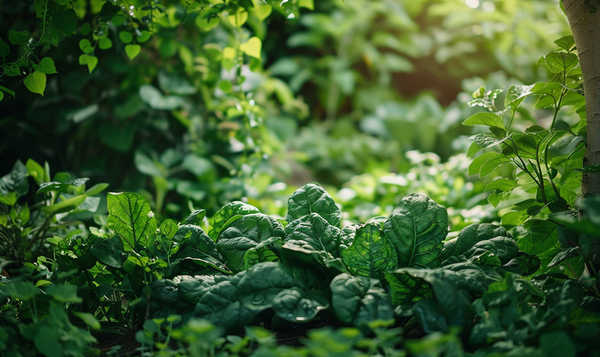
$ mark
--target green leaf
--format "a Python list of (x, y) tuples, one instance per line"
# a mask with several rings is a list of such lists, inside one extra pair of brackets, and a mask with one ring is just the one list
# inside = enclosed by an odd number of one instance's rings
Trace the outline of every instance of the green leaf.
[(123, 43), (127, 44), (131, 43), (133, 39), (133, 36), (130, 32), (126, 31), (122, 31), (119, 33), (119, 37)]
[(98, 59), (96, 56), (84, 54), (79, 56), (79, 64), (82, 65), (87, 65), (89, 73), (90, 73), (94, 70), (98, 63)]
[(484, 125), (489, 127), (493, 127), (505, 130), (502, 118), (498, 114), (484, 112), (476, 113), (465, 120), (462, 124), (470, 126), (479, 125)]
[(275, 313), (281, 318), (288, 321), (301, 323), (311, 321), (317, 315), (319, 311), (327, 309), (330, 306), (328, 300), (322, 296), (310, 291), (307, 292), (297, 287), (293, 287), (289, 289), (285, 289), (280, 292), (273, 298), (272, 307)]
[(499, 154), (494, 153), (494, 155), (482, 164), (479, 173), (480, 179), (494, 172), (497, 168), (506, 163), (511, 162), (511, 160), (503, 154)]
[(468, 171), (468, 175), (472, 175), (479, 174), (481, 168), (490, 158), (495, 157), (499, 154), (495, 152), (488, 152), (482, 154), (478, 156), (474, 159), (473, 160), (469, 166)]
[(77, 15), (73, 9), (68, 8), (63, 11), (57, 11), (53, 12), (52, 25), (57, 29), (66, 35), (71, 35), (75, 30), (77, 26)]
[(202, 209), (198, 210), (196, 210), (191, 213), (185, 220), (183, 224), (188, 225), (193, 225), (200, 226), (202, 223), (206, 215), (206, 210)]
[(56, 300), (62, 303), (79, 303), (83, 300), (79, 297), (77, 297), (77, 287), (71, 285), (53, 284), (46, 289), (46, 293), (51, 296)]
[(66, 182), (55, 182), (57, 181), (49, 182), (45, 182), (40, 184), (40, 188), (38, 189), (37, 193), (45, 193), (53, 191), (64, 193), (74, 193), (77, 187), (83, 186), (90, 178), (79, 178), (77, 179)]
[(242, 7), (238, 7), (237, 11), (233, 13), (230, 13), (227, 17), (230, 23), (235, 27), (241, 27), (247, 21), (248, 17), (248, 12)]
[(340, 238), (341, 232), (339, 228), (330, 225), (326, 220), (316, 213), (313, 213), (295, 220), (288, 225), (285, 230), (287, 234), (286, 236), (286, 240), (295, 240), (307, 242), (314, 250), (330, 253), (334, 259), (339, 256), (337, 250)]
[(577, 55), (572, 53), (560, 52), (551, 52), (544, 56), (546, 65), (551, 72), (556, 73), (564, 74), (568, 73), (570, 69), (574, 68), (579, 62)]
[(323, 188), (316, 184), (311, 183), (304, 186), (294, 192), (288, 199), (288, 208), (287, 221), (291, 222), (297, 219), (312, 213), (317, 213), (333, 226), (339, 227), (341, 222), (341, 210), (338, 208), (333, 199)]
[(37, 70), (27, 76), (23, 81), (23, 82), (27, 89), (33, 93), (39, 94), (43, 96), (46, 85), (46, 75), (38, 70)]
[(422, 194), (411, 194), (404, 197), (391, 213), (384, 225), (384, 235), (390, 241), (397, 251), (398, 267), (434, 267), (441, 263), (442, 242), (447, 235), (448, 223), (448, 216), (445, 208)]
[(74, 311), (73, 314), (82, 320), (84, 323), (92, 328), (96, 329), (100, 329), (101, 325), (99, 321), (97, 320), (93, 314), (89, 313)]
[(1, 38), (0, 40), (0, 57), (4, 57), (10, 53), (10, 48), (8, 44), (4, 41)]
[(196, 26), (201, 30), (207, 32), (205, 31), (209, 31), (215, 27), (220, 23), (220, 19), (218, 16), (212, 17), (201, 16), (197, 16), (195, 22)]
[[(87, 39), (82, 39), (81, 41), (80, 39), (79, 46), (81, 50), (82, 50), (84, 54), (88, 54), (88, 55), (94, 51), (94, 49), (91, 44), (91, 42)], [(80, 64), (84, 64), (82, 63), (81, 62), (81, 56), (80, 58)]]
[(22, 46), (27, 44), (31, 38), (31, 34), (29, 32), (25, 31), (17, 31), (13, 29), (9, 30), (9, 34), (8, 38), (11, 44), (15, 45)]
[(254, 7), (254, 13), (262, 23), (271, 13), (272, 11), (272, 6), (270, 5), (266, 5), (262, 4), (259, 6)]
[(391, 299), (387, 292), (383, 289), (379, 280), (355, 276), (344, 273), (335, 277), (331, 282), (330, 286), (332, 294), (332, 305), (336, 315), (343, 323), (347, 324), (351, 323), (355, 326), (359, 326), (377, 321), (393, 321), (394, 317), (394, 313)]
[(0, 285), (0, 293), (13, 299), (18, 299), (23, 301), (27, 301), (33, 299), (36, 294), (40, 294), (41, 290), (28, 281), (12, 281), (12, 282)]
[(249, 56), (256, 58), (261, 59), (261, 52), (262, 44), (261, 40), (257, 37), (252, 37), (245, 43), (240, 45), (240, 49), (241, 51)]
[(543, 355), (547, 357), (575, 357), (577, 353), (577, 349), (570, 338), (565, 332), (561, 331), (557, 331), (553, 332), (547, 333), (540, 337), (540, 345)]
[(110, 49), (113, 45), (111, 39), (107, 38), (102, 38), (98, 43), (98, 47), (103, 50)]
[(485, 187), (485, 191), (497, 190), (502, 192), (509, 191), (519, 186), (515, 180), (510, 179), (506, 179), (500, 178), (502, 179), (497, 179), (491, 182)]
[(42, 207), (41, 211), (48, 215), (52, 215), (56, 214), (70, 211), (76, 209), (80, 205), (85, 202), (87, 196), (84, 194), (64, 199), (49, 206)]
[(136, 150), (134, 158), (134, 162), (136, 167), (140, 172), (150, 176), (156, 177), (154, 176), (162, 177), (166, 174), (163, 173), (164, 167), (160, 163), (156, 162), (141, 152), (142, 151)]
[(444, 261), (453, 256), (459, 256), (464, 254), (474, 247), (477, 243), (497, 237), (506, 237), (513, 239), (511, 234), (507, 232), (505, 228), (491, 224), (486, 223), (482, 224), (476, 223), (468, 226), (461, 230), (458, 237), (455, 239), (445, 243), (442, 254), (442, 258)]
[(107, 227), (122, 237), (125, 251), (137, 250), (136, 246), (147, 246), (149, 237), (156, 233), (157, 223), (153, 213), (148, 203), (144, 197), (138, 194), (132, 193), (109, 193), (107, 197), (107, 206), (109, 213)]
[(29, 188), (29, 183), (27, 179), (28, 171), (25, 165), (19, 160), (17, 160), (14, 165), (10, 173), (0, 178), (0, 194), (7, 195), (13, 192), (16, 194), (14, 196), (15, 200), (24, 195), (28, 192)]
[(234, 201), (223, 206), (220, 210), (216, 212), (212, 219), (212, 225), (207, 234), (215, 241), (216, 241), (221, 231), (224, 229), (236, 219), (242, 216), (261, 212), (254, 206), (238, 201)]
[(377, 224), (367, 224), (357, 229), (352, 245), (342, 252), (342, 260), (350, 272), (354, 275), (363, 276), (378, 279), (382, 278), (386, 272), (393, 270), (397, 267), (397, 260), (396, 251), (393, 245), (387, 240)]
[(267, 240), (272, 237), (279, 237), (284, 238), (285, 232), (281, 224), (271, 217), (260, 213), (246, 215), (234, 221), (224, 229), (220, 233), (217, 240), (217, 249), (222, 254), (229, 269), (234, 272), (238, 272), (244, 269), (245, 265), (243, 257), (246, 251), (257, 246), (261, 242)]
[(130, 44), (125, 46), (125, 51), (130, 60), (132, 60), (139, 54), (141, 50), (141, 46), (136, 44)]
[(299, 0), (298, 2), (298, 6), (306, 8), (310, 10), (314, 10), (314, 0)]
[(97, 259), (104, 264), (114, 268), (122, 268), (123, 260), (122, 255), (125, 251), (122, 238), (118, 235), (111, 238), (100, 238), (94, 239), (90, 247), (90, 253)]
[(225, 266), (222, 255), (218, 252), (214, 242), (200, 227), (193, 225), (181, 225), (173, 239), (174, 242), (179, 242), (179, 248), (176, 253), (171, 256), (171, 265), (173, 266), (184, 262), (188, 262), (210, 268), (226, 274), (231, 274), (231, 271)]
[(569, 52), (572, 50), (575, 45), (574, 37), (572, 35), (567, 36), (562, 37), (559, 39), (553, 42), (561, 48)]
[(51, 59), (53, 58), (45, 57), (41, 59), (39, 66), (37, 70), (45, 74), (53, 74), (57, 73), (54, 63), (55, 62)]

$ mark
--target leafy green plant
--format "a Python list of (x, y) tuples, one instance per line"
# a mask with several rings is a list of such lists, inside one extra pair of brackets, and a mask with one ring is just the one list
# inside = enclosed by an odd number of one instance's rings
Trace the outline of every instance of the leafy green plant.
[[(99, 206), (100, 198), (95, 196), (106, 188), (108, 184), (98, 184), (86, 190), (87, 178), (72, 179), (69, 173), (59, 172), (50, 180), (51, 175), (48, 163), (43, 167), (30, 158), (25, 165), (20, 161), (16, 162), (11, 172), (0, 179), (0, 255), (3, 259), (2, 268), (14, 262), (18, 270), (24, 262), (36, 262), (38, 255), (48, 255), (52, 252), (47, 247), (46, 239), (56, 235), (67, 237), (83, 233), (82, 229), (77, 226), (81, 223), (70, 219), (76, 219), (76, 214), (87, 211), (95, 212)], [(18, 200), (29, 193), (29, 177), (32, 177), (39, 187), (35, 195), (37, 199), (30, 204), (30, 202), (21, 203)]]

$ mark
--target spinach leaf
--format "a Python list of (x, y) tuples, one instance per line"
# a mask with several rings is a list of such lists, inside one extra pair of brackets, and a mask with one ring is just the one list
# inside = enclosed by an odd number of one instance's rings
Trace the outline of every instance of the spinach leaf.
[(148, 246), (148, 241), (150, 236), (156, 234), (157, 226), (157, 222), (151, 209), (149, 204), (143, 196), (133, 193), (109, 193), (107, 197), (107, 203), (109, 214), (107, 226), (122, 237), (125, 252), (126, 251), (132, 251), (138, 246)]
[(214, 269), (223, 273), (231, 274), (231, 272), (226, 266), (221, 255), (217, 250), (216, 245), (200, 227), (193, 225), (180, 225), (173, 239), (174, 242), (178, 242), (179, 248), (177, 252), (170, 257), (171, 265), (174, 266), (185, 261), (190, 261), (196, 264)]
[(398, 267), (415, 267), (430, 268), (441, 264), (442, 241), (447, 236), (448, 218), (446, 209), (422, 194), (411, 194), (404, 197), (392, 212), (384, 225), (384, 235), (390, 241), (397, 251)]
[(294, 192), (288, 199), (288, 208), (287, 221), (292, 222), (295, 220), (314, 213), (318, 214), (323, 218), (331, 225), (335, 227), (339, 227), (341, 222), (341, 211), (332, 198), (321, 186), (312, 183), (304, 186)]
[(121, 268), (124, 260), (123, 256), (124, 250), (123, 239), (118, 235), (116, 235), (111, 238), (97, 238), (93, 240), (90, 249), (91, 254), (102, 263), (114, 268)]
[(245, 215), (252, 214), (261, 212), (256, 207), (239, 201), (234, 201), (223, 206), (220, 210), (216, 212), (212, 219), (212, 225), (208, 232), (208, 234), (214, 242), (217, 240), (219, 235), (229, 224)]
[(342, 252), (342, 260), (350, 272), (354, 275), (358, 275), (378, 279), (382, 278), (386, 272), (393, 270), (397, 267), (397, 260), (395, 248), (388, 241), (377, 224), (366, 224), (356, 230), (354, 241), (351, 246)]
[(254, 248), (261, 242), (267, 240), (272, 237), (284, 237), (285, 232), (281, 224), (271, 217), (260, 213), (256, 213), (243, 216), (230, 224), (221, 233), (217, 241), (217, 248), (224, 258), (228, 268), (235, 273), (241, 271), (245, 268), (244, 256), (249, 249)]
[(206, 211), (203, 209), (199, 209), (201, 210), (196, 210), (193, 212), (185, 219), (184, 224), (187, 225), (193, 225), (200, 226), (206, 215)]
[(294, 287), (289, 289), (285, 289), (280, 292), (274, 297), (272, 305), (274, 311), (282, 319), (293, 322), (307, 322), (312, 320), (318, 313), (319, 311), (329, 308), (329, 301), (323, 296), (311, 291), (305, 291), (297, 287)]
[(324, 252), (330, 253), (333, 258), (339, 257), (338, 252), (338, 246), (341, 234), (340, 229), (331, 225), (317, 213), (312, 213), (292, 221), (286, 228), (286, 240), (295, 240), (307, 242), (314, 250)]
[(464, 254), (472, 248), (476, 244), (482, 241), (498, 237), (505, 237), (512, 238), (512, 235), (503, 227), (485, 223), (481, 224), (476, 223), (468, 226), (461, 230), (458, 237), (445, 243), (442, 252), (442, 259), (445, 260), (452, 256), (459, 256)]
[(338, 318), (344, 323), (359, 326), (376, 321), (386, 321), (393, 324), (394, 316), (392, 302), (387, 292), (383, 289), (379, 280), (362, 277), (358, 277), (343, 273), (335, 277), (330, 284), (332, 295), (332, 305)]

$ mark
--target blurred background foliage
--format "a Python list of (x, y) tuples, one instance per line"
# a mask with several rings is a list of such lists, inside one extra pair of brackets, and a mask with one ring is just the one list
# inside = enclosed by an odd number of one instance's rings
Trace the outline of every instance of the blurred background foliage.
[[(459, 124), (476, 110), (465, 105), (478, 87), (501, 88), (547, 80), (546, 68), (535, 65), (541, 56), (556, 48), (554, 41), (570, 32), (557, 0), (347, 0), (291, 1), (233, 0), (129, 1), (130, 9), (123, 9), (101, 0), (77, 1), (20, 1), (11, 6), (0, 6), (0, 37), (12, 51), (2, 55), (3, 64), (19, 59), (18, 47), (7, 45), (9, 28), (39, 34), (41, 25), (36, 16), (41, 4), (52, 4), (56, 16), (49, 20), (44, 46), (38, 46), (36, 56), (54, 58), (57, 73), (49, 76), (43, 97), (25, 90), (23, 76), (2, 74), (0, 85), (15, 90), (16, 96), (0, 100), (0, 173), (8, 173), (16, 160), (48, 162), (59, 171), (69, 171), (76, 177), (90, 177), (92, 182), (109, 182), (109, 190), (144, 193), (159, 216), (181, 219), (194, 208), (206, 208), (210, 214), (229, 201), (244, 199), (266, 212), (284, 216), (287, 196), (304, 183), (318, 181), (343, 205), (344, 219), (361, 222), (374, 215), (387, 214), (402, 195), (421, 191), (449, 209), (453, 231), (472, 223), (498, 220), (495, 211), (486, 206), (485, 181), (467, 175), (468, 160), (465, 155), (471, 129)], [(75, 31), (61, 34), (61, 16), (72, 10), (77, 16)], [(133, 56), (126, 52), (128, 44), (141, 44), (141, 52)], [(81, 59), (82, 53), (97, 58), (96, 62)]]

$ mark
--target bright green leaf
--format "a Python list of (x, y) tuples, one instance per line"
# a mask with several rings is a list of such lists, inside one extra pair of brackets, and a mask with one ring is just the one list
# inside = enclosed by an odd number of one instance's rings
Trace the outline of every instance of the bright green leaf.
[(23, 81), (23, 82), (27, 89), (32, 92), (39, 94), (43, 96), (46, 85), (46, 75), (38, 70), (28, 75)]
[(44, 57), (40, 62), (39, 66), (37, 70), (45, 74), (52, 74), (57, 73), (54, 63), (52, 59), (48, 57)]
[(125, 46), (125, 51), (130, 60), (132, 60), (139, 54), (141, 50), (141, 46), (136, 44), (130, 44)]
[(252, 37), (245, 43), (241, 45), (240, 46), (240, 50), (245, 53), (249, 56), (261, 59), (261, 52), (262, 44), (261, 40), (257, 37)]

